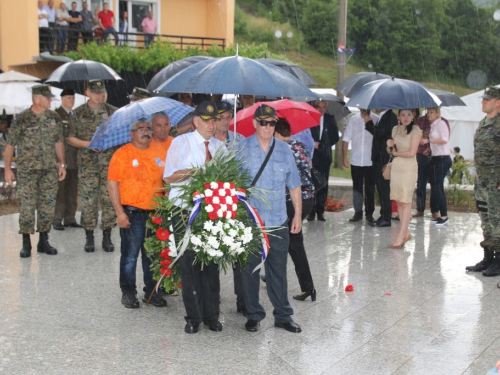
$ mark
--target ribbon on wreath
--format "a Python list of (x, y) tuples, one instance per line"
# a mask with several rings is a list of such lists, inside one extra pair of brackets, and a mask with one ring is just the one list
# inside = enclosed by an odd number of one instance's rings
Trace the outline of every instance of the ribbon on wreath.
[(205, 198), (204, 194), (197, 192), (193, 193), (193, 201), (194, 205), (191, 211), (186, 228), (185, 234), (180, 244), (181, 246), (179, 250), (176, 258), (169, 267), (172, 268), (177, 261), (183, 254), (187, 248), (190, 241), (191, 233), (191, 225), (195, 218), (199, 213), (201, 208), (201, 204)]
[(262, 261), (252, 272), (252, 273), (260, 269), (263, 265), (266, 259), (270, 249), (269, 246), (269, 240), (268, 236), (265, 232), (265, 227), (263, 222), (260, 216), (256, 210), (251, 206), (247, 200), (246, 194), (246, 190), (238, 188), (236, 194), (239, 200), (243, 203), (247, 210), (253, 222), (261, 231), (262, 235), (260, 248), (262, 256)]

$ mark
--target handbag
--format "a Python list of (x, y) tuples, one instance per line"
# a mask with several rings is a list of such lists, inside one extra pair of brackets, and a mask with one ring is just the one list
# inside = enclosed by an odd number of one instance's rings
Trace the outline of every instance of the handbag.
[(276, 142), (273, 138), (273, 142), (270, 149), (269, 150), (266, 157), (261, 166), (259, 170), (253, 180), (250, 186), (252, 187), (256, 184), (262, 173), (269, 160), (274, 149), (275, 143)]
[(327, 186), (327, 181), (323, 174), (320, 173), (317, 169), (313, 168), (311, 168), (311, 173), (312, 181), (315, 187), (316, 191), (317, 191), (321, 190)]
[(390, 180), (391, 178), (391, 173), (392, 161), (393, 157), (391, 154), (391, 156), (388, 163), (383, 167), (382, 172), (383, 178), (386, 180)]

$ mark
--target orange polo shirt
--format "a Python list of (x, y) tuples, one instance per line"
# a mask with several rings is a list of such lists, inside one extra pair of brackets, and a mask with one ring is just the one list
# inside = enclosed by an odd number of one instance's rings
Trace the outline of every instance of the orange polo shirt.
[(166, 151), (164, 152), (168, 152), (168, 150), (174, 138), (175, 137), (169, 136), (167, 140), (164, 142), (159, 142), (152, 138), (150, 145), (155, 145), (160, 146)]
[(162, 148), (156, 145), (150, 144), (149, 148), (144, 150), (138, 149), (130, 143), (128, 143), (117, 150), (112, 157), (109, 165), (108, 180), (119, 182), (120, 201), (122, 205), (128, 205), (148, 210), (154, 209), (157, 205), (152, 198), (162, 193), (159, 189), (163, 188), (163, 177), (166, 155), (166, 151)]

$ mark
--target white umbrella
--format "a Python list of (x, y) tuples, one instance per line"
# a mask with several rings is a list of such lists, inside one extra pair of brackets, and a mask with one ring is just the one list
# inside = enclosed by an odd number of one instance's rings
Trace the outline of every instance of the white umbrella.
[(4, 73), (0, 74), (0, 82), (34, 82), (39, 81), (41, 80), (37, 77), (17, 72), (18, 71), (9, 71)]
[[(41, 83), (35, 82), (0, 82), (0, 114), (5, 110), (6, 114), (15, 115), (28, 108), (32, 105), (32, 94), (31, 87)], [(51, 104), (51, 109), (55, 109), (60, 106), (60, 96), (62, 89), (51, 87), (52, 94), (56, 95)], [(79, 94), (75, 94), (75, 108), (82, 104), (86, 103), (86, 97)]]

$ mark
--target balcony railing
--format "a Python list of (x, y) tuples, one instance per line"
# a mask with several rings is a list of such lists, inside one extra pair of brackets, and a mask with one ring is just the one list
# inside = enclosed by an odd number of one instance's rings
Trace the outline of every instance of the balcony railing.
[(225, 38), (217, 38), (160, 34), (154, 35), (142, 33), (122, 33), (118, 32), (114, 33), (107, 33), (101, 29), (96, 29), (92, 31), (83, 31), (79, 29), (56, 27), (50, 28), (40, 28), (40, 53), (48, 51), (52, 54), (61, 54), (68, 51), (77, 51), (80, 44), (95, 41), (99, 44), (103, 43), (105, 38), (117, 45), (127, 45), (131, 48), (138, 49), (146, 48), (151, 41), (149, 38), (153, 38), (154, 41), (168, 41), (173, 45), (182, 50), (189, 48), (198, 48), (205, 50), (213, 45), (221, 49), (225, 48)]

